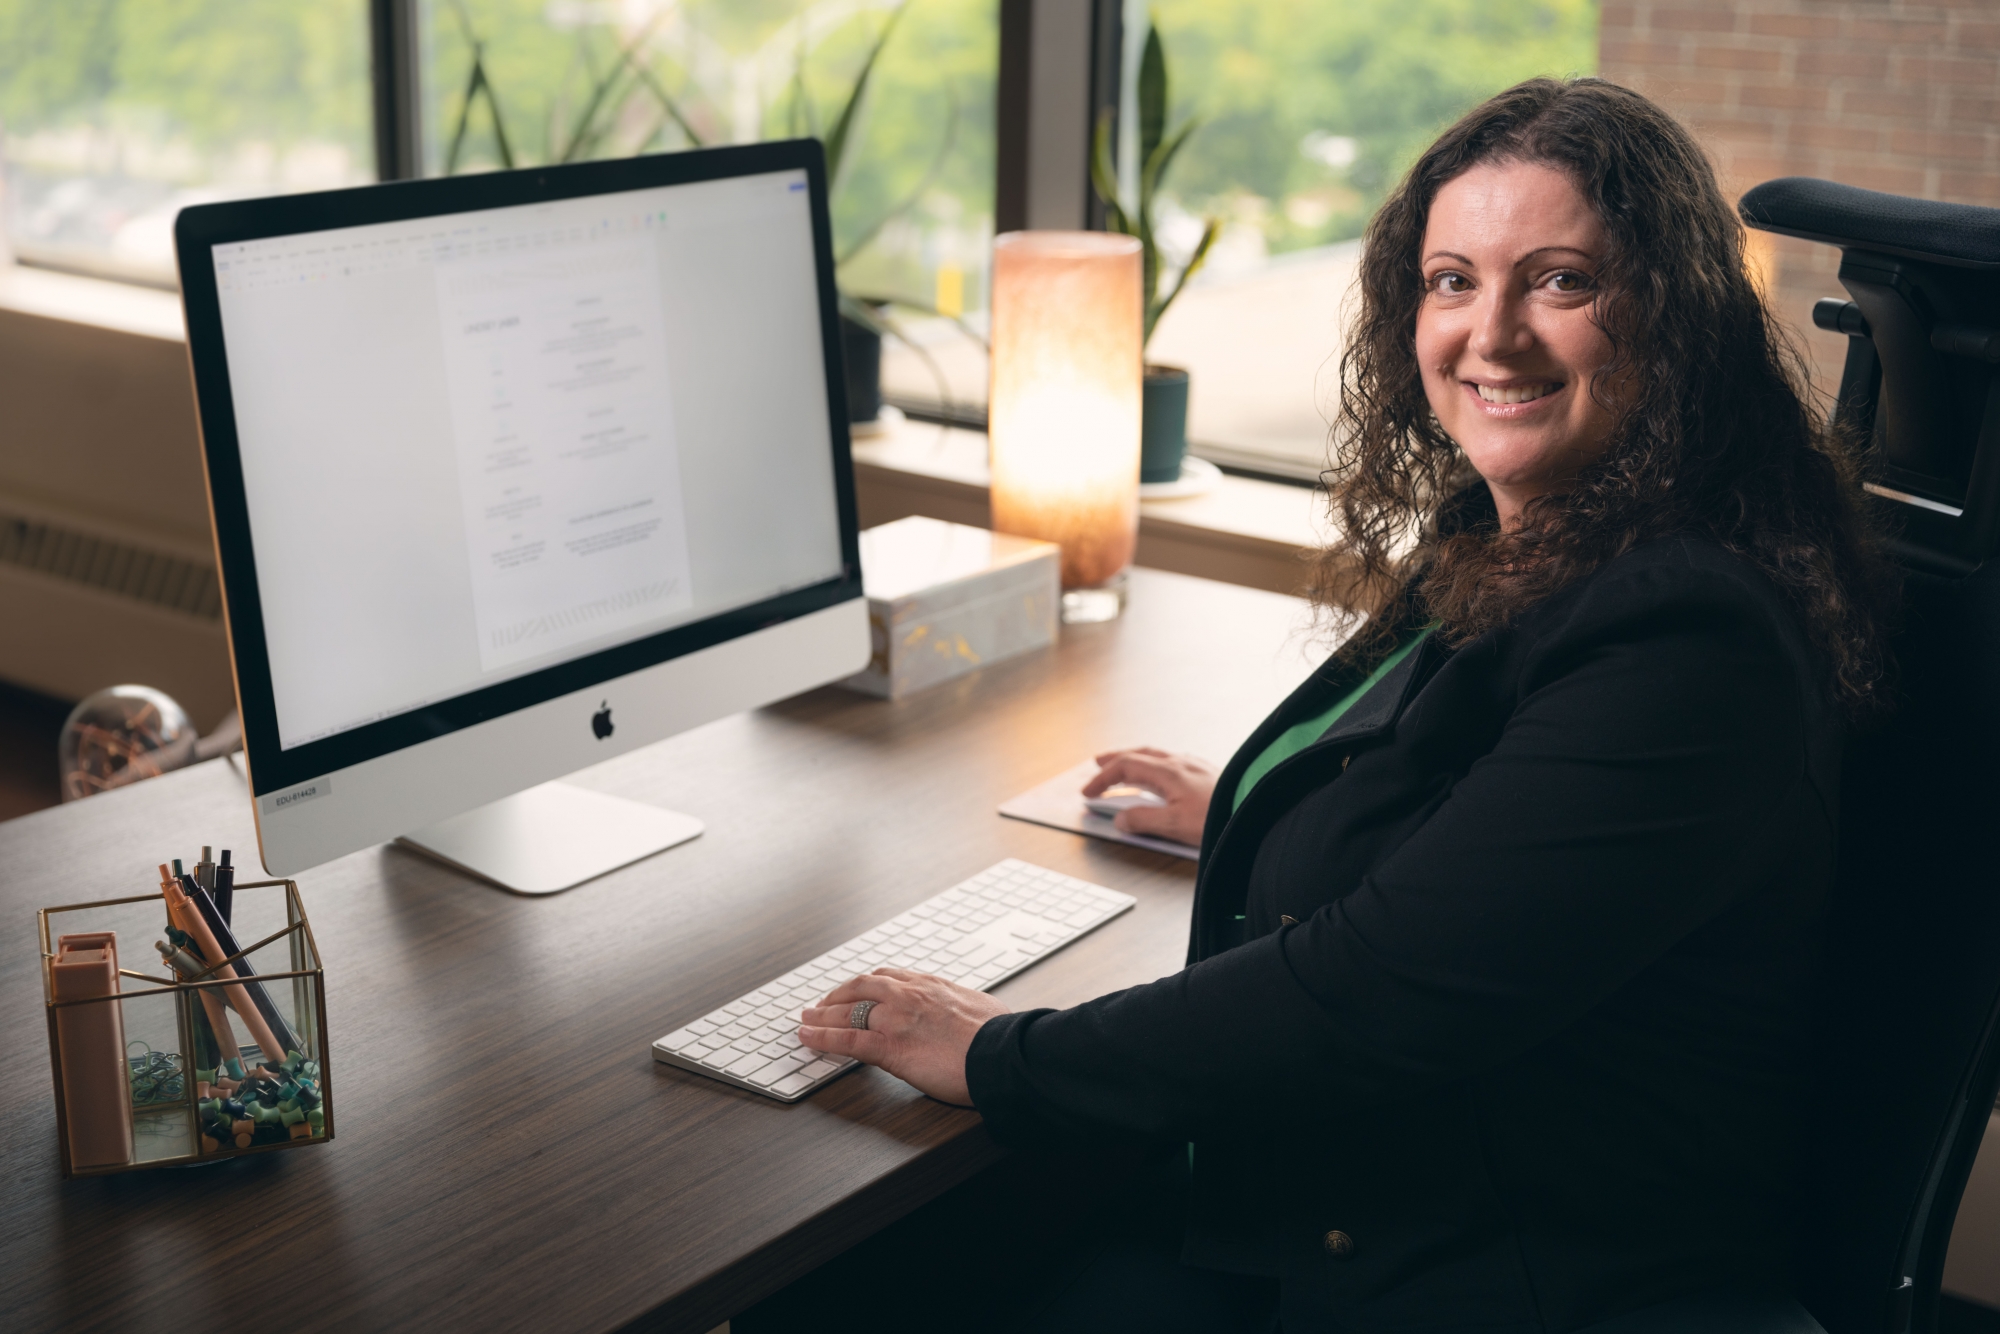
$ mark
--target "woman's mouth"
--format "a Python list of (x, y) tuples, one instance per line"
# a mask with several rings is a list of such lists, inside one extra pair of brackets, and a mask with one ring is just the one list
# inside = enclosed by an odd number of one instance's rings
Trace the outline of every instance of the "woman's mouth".
[(1497, 387), (1474, 383), (1473, 387), (1482, 401), (1493, 404), (1508, 405), (1528, 403), (1553, 393), (1561, 387), (1561, 383), (1552, 381)]

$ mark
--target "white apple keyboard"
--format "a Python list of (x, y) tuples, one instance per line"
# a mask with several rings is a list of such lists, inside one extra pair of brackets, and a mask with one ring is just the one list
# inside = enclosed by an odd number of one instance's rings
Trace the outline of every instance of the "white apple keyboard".
[(738, 999), (662, 1037), (651, 1046), (655, 1058), (785, 1102), (795, 1102), (859, 1063), (852, 1058), (818, 1054), (802, 1046), (797, 1037), (801, 1011), (852, 977), (886, 966), (935, 974), (978, 990), (987, 990), (1134, 906), (1134, 897), (1011, 858), (997, 864)]

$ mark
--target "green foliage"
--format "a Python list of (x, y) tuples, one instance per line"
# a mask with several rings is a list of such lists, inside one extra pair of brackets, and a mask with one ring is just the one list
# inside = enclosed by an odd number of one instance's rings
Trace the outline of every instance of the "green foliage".
[(1091, 181), (1106, 209), (1106, 228), (1140, 239), (1142, 250), (1142, 290), (1145, 294), (1144, 337), (1148, 342), (1158, 321), (1206, 259), (1220, 229), (1220, 221), (1211, 217), (1171, 288), (1162, 295), (1160, 256), (1155, 233), (1155, 205), (1169, 167), (1199, 125), (1192, 117), (1168, 131), (1169, 75), (1157, 26), (1149, 25), (1144, 42), (1134, 101), (1137, 124), (1138, 180), (1136, 198), (1129, 206), (1121, 200), (1111, 139), (1114, 116), (1108, 111), (1101, 116), (1095, 130), (1090, 159)]
[[(1176, 163), (1175, 189), (1183, 200), (1259, 222), (1277, 250), (1359, 235), (1369, 214), (1415, 156), (1446, 123), (1485, 97), (1532, 75), (1594, 72), (1599, 0), (1154, 0), (1156, 24), (1169, 35), (1177, 74), (1173, 113), (1203, 116), (1203, 130)], [(1344, 168), (1313, 160), (1300, 147), (1314, 132), (1353, 139), (1357, 156)], [(1286, 218), (1284, 204), (1305, 195), (1327, 216), (1313, 224)]]
[(289, 0), (0, 0), (0, 125), (13, 134), (142, 118), (205, 154), (251, 138), (281, 147), (309, 139), (339, 143), (366, 160), (371, 143), (366, 4)]
[[(552, 26), (558, 9), (542, 0), (451, 0), (453, 22), (438, 24), (428, 86), (430, 123), (445, 131), (440, 165), (449, 171), (621, 155), (759, 138), (818, 135), (827, 145), (837, 246), (844, 276), (871, 290), (921, 293), (928, 276), (915, 256), (868, 249), (884, 227), (915, 211), (933, 223), (988, 219), (992, 208), (993, 104), (998, 18), (993, 0), (933, 0), (856, 10), (830, 26), (813, 22), (813, 6), (794, 0), (686, 0), (638, 34), (623, 34), (609, 22), (616, 7), (570, 7), (563, 27)], [(505, 124), (510, 150), (503, 155), (493, 127)], [(743, 122), (745, 79), (753, 118)], [(504, 118), (493, 115), (496, 90)]]

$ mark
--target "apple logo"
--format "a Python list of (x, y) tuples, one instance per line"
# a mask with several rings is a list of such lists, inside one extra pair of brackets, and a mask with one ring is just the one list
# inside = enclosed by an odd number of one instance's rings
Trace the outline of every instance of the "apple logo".
[(612, 735), (614, 728), (611, 718), (611, 712), (607, 702), (601, 702), (600, 709), (591, 716), (591, 729), (596, 738), (602, 740)]

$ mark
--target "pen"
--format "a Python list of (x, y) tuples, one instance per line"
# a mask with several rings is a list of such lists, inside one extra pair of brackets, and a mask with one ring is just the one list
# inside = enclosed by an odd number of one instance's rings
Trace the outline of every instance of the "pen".
[(213, 871), (213, 898), (219, 915), (226, 926), (231, 922), (234, 868), (231, 864), (231, 849), (223, 848), (220, 854), (220, 861)]
[(204, 890), (212, 892), (215, 886), (216, 865), (212, 858), (213, 848), (208, 845), (203, 845), (201, 858), (196, 866), (194, 874), (195, 880)]
[[(222, 1060), (240, 1050), (227, 1017), (227, 1012), (216, 988), (197, 988), (213, 1037), (220, 1051), (217, 1064), (218, 1071)], [(183, 977), (192, 977), (202, 971), (202, 964), (181, 948), (169, 945), (166, 941), (155, 941), (156, 948), (167, 963)]]
[[(263, 985), (254, 981), (256, 970), (246, 958), (232, 965), (238, 977), (245, 979), (247, 993), (264, 1021), (286, 1050), (303, 1050), (296, 1033), (271, 1001)], [(216, 958), (224, 958), (238, 952), (239, 946), (227, 921), (214, 901), (191, 877), (183, 876), (180, 883), (192, 909), (203, 920), (222, 951)]]
[[(205, 959), (221, 960), (234, 952), (222, 949), (208, 924), (178, 880), (162, 864), (162, 890), (169, 912), (181, 930), (191, 936)], [(255, 1043), (266, 1053), (267, 1063), (282, 1063), (285, 1051), (239, 979), (240, 975), (233, 964), (220, 964), (213, 976), (232, 982), (220, 989), (245, 1022)]]

